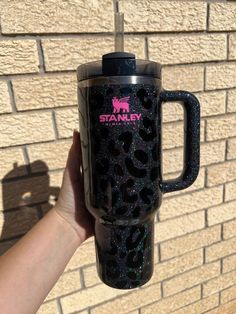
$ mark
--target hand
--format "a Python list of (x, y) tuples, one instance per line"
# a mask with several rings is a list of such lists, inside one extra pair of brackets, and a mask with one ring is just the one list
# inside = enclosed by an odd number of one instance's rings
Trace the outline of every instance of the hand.
[(77, 232), (80, 242), (81, 243), (94, 234), (94, 218), (88, 211), (85, 206), (84, 193), (83, 178), (82, 174), (80, 170), (82, 163), (82, 156), (81, 149), (80, 134), (76, 131), (74, 131), (73, 138), (73, 143), (70, 149), (66, 166), (64, 173), (62, 186), (60, 192), (58, 200), (54, 208), (56, 212), (70, 224), (73, 229)]

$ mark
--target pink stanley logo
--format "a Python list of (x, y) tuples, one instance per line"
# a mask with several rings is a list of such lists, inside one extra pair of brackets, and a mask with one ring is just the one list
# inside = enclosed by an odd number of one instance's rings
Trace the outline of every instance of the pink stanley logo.
[(104, 114), (99, 116), (100, 123), (104, 123), (107, 125), (120, 125), (124, 123), (127, 124), (132, 124), (141, 119), (141, 114), (131, 113), (130, 115), (130, 106), (129, 102), (130, 100), (130, 96), (126, 97), (125, 97), (118, 99), (117, 97), (113, 97), (112, 102), (113, 110), (113, 114)]
[(119, 99), (116, 97), (115, 96), (112, 100), (113, 108), (113, 113), (120, 113), (122, 109), (123, 114), (125, 112), (127, 112), (128, 114), (129, 110), (129, 105), (128, 101), (130, 100), (130, 97), (126, 97)]

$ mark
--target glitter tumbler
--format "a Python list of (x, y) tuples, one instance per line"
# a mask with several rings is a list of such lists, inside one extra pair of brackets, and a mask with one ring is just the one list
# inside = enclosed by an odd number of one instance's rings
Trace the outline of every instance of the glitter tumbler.
[[(158, 63), (146, 60), (138, 60), (133, 54), (120, 51), (103, 55), (102, 60), (84, 64), (78, 67), (78, 87), (79, 117), (82, 151), (82, 162), (86, 207), (95, 218), (95, 243), (98, 274), (102, 281), (113, 288), (124, 289), (131, 289), (145, 284), (152, 276), (154, 264), (154, 225), (155, 215), (160, 206), (163, 194), (184, 189), (188, 187), (196, 180), (199, 170), (200, 116), (200, 106), (196, 97), (187, 91), (168, 91), (163, 89), (161, 83), (161, 67)], [(162, 177), (162, 108), (165, 102), (180, 102), (184, 109), (184, 167), (181, 175), (176, 179), (165, 181)]]

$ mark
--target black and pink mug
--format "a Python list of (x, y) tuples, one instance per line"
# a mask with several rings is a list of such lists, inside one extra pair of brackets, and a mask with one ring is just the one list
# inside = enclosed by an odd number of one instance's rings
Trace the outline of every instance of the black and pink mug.
[[(154, 264), (153, 260), (154, 250), (154, 220), (157, 209), (161, 206), (162, 194), (187, 188), (196, 180), (199, 170), (200, 122), (200, 106), (196, 97), (191, 93), (184, 91), (165, 91), (161, 85), (161, 66), (157, 63), (145, 60), (137, 60), (133, 54), (117, 52), (104, 55), (102, 60), (85, 64), (78, 67), (78, 84), (79, 118), (81, 138), (84, 182), (86, 207), (95, 218), (95, 239), (98, 274), (102, 281), (112, 287), (122, 289), (131, 289), (145, 284), (152, 276)], [(185, 111), (184, 126), (185, 143), (184, 148), (184, 168), (181, 176), (173, 180), (167, 181), (162, 180), (162, 102), (181, 102)]]

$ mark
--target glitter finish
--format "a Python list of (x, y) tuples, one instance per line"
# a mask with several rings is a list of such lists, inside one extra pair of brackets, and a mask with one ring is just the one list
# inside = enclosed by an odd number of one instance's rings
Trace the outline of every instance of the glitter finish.
[[(95, 237), (98, 274), (103, 282), (112, 287), (120, 289), (128, 289), (135, 288), (144, 284), (151, 278), (153, 272), (154, 228), (154, 218), (158, 208), (160, 207), (163, 193), (179, 190), (190, 186), (196, 178), (199, 170), (199, 150), (200, 118), (199, 103), (193, 95), (187, 92), (171, 92), (162, 90), (160, 80), (153, 84), (153, 80), (150, 76), (150, 83), (140, 84), (122, 84), (122, 77), (115, 82), (113, 78), (109, 84), (107, 77), (103, 85), (79, 85), (79, 116), (82, 145), (83, 168), (86, 206), (96, 219)], [(172, 181), (162, 181), (161, 129), (162, 125), (162, 104), (166, 101), (182, 101), (186, 112), (185, 123), (186, 142), (185, 151), (185, 168), (181, 177)], [(112, 102), (114, 98), (121, 99), (125, 98), (129, 103), (129, 111), (122, 110), (118, 113), (113, 111)]]

